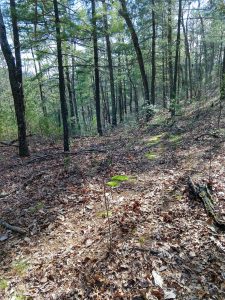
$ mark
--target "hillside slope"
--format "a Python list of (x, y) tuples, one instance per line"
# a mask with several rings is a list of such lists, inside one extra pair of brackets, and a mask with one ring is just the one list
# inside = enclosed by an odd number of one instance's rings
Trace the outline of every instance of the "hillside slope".
[[(182, 300), (215, 299), (225, 299), (225, 237), (223, 232), (216, 228), (205, 212), (202, 204), (191, 197), (187, 183), (188, 175), (196, 182), (210, 182), (218, 211), (222, 218), (225, 211), (225, 158), (224, 154), (225, 128), (225, 117), (223, 113), (221, 124), (221, 130), (217, 130), (218, 106), (206, 107), (193, 111), (193, 107), (187, 108), (184, 115), (180, 117), (174, 122), (166, 120), (164, 115), (157, 115), (150, 123), (139, 128), (119, 129), (109, 136), (101, 137), (75, 139), (70, 157), (63, 155), (58, 145), (47, 145), (34, 136), (30, 141), (32, 157), (22, 160), (15, 155), (14, 147), (1, 146), (0, 187), (0, 219), (27, 230), (26, 234), (22, 235), (9, 231), (4, 227), (0, 228), (0, 299), (52, 299), (56, 300), (71, 299), (178, 299)], [(123, 180), (114, 188), (106, 184), (116, 175), (124, 175)]]

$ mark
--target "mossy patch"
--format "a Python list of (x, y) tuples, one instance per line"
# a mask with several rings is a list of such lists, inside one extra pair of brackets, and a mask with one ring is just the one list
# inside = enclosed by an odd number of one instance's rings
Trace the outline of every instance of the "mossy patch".
[(116, 175), (110, 178), (112, 179), (106, 183), (109, 187), (116, 187), (121, 186), (119, 185), (125, 181), (127, 181), (131, 178), (129, 176), (123, 175)]
[(141, 236), (138, 241), (139, 241), (139, 242), (142, 246), (144, 244), (146, 240), (144, 236)]
[(44, 208), (44, 203), (42, 202), (38, 202), (36, 205), (29, 208), (29, 212), (31, 213), (35, 213)]
[(96, 216), (97, 215), (98, 217), (105, 218), (108, 216), (111, 217), (112, 215), (112, 211), (108, 211), (108, 214), (107, 211), (100, 211), (101, 212), (97, 212)]
[(149, 152), (145, 154), (146, 155), (144, 156), (150, 160), (154, 160), (158, 158), (158, 155), (156, 153), (152, 152)]
[(180, 143), (182, 139), (182, 136), (180, 135), (170, 135), (169, 140), (168, 138), (169, 142), (176, 144)]
[(161, 140), (161, 139), (163, 136), (163, 134), (159, 134), (161, 135), (156, 135), (151, 137), (148, 142), (148, 146), (152, 146), (158, 144)]
[(24, 295), (22, 294), (24, 293), (14, 293), (11, 299), (14, 300), (24, 300), (33, 299)]
[(12, 264), (12, 269), (16, 274), (21, 276), (25, 274), (29, 267), (29, 266), (28, 262), (23, 260), (18, 260), (20, 261), (14, 261)]
[(8, 286), (8, 281), (7, 280), (2, 278), (1, 280), (0, 278), (0, 290), (5, 290)]

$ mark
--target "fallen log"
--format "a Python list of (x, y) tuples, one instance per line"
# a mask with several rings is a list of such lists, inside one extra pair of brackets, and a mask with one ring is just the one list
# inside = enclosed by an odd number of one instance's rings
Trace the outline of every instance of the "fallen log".
[(213, 198), (209, 189), (207, 185), (206, 184), (194, 183), (190, 176), (189, 178), (188, 176), (188, 182), (189, 188), (194, 197), (202, 201), (206, 212), (213, 220), (216, 226), (222, 230), (225, 230), (225, 220), (221, 220), (215, 211), (215, 204)]
[(0, 225), (4, 227), (5, 227), (5, 228), (10, 230), (21, 234), (25, 234), (26, 232), (26, 230), (20, 227), (8, 224), (8, 223), (0, 219)]

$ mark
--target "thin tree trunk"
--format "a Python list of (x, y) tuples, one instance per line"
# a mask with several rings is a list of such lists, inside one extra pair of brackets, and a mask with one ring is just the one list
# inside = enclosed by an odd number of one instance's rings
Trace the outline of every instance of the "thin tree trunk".
[(98, 133), (101, 137), (103, 135), (101, 123), (101, 117), (100, 98), (100, 90), (99, 71), (99, 67), (98, 63), (99, 59), (98, 54), (98, 41), (97, 32), (96, 15), (95, 0), (91, 0), (92, 12), (92, 26), (93, 26), (92, 30), (93, 38), (94, 58), (94, 65), (95, 85), (95, 105), (96, 109), (97, 129)]
[(147, 104), (151, 104), (150, 100), (149, 91), (149, 87), (147, 77), (145, 70), (144, 62), (141, 49), (139, 43), (138, 37), (134, 28), (133, 24), (131, 20), (127, 9), (125, 0), (119, 0), (121, 4), (122, 9), (119, 10), (120, 15), (123, 17), (126, 22), (128, 28), (130, 32), (134, 47), (136, 53), (140, 71), (142, 79), (142, 82), (144, 90), (145, 100)]
[(22, 73), (22, 65), (21, 60), (20, 49), (19, 32), (17, 23), (16, 6), (14, 0), (10, 0), (11, 16), (12, 20), (14, 40), (15, 54), (15, 60), (14, 58), (9, 44), (7, 38), (5, 26), (1, 10), (0, 8), (0, 42), (2, 51), (6, 61), (8, 67), (9, 77), (14, 103), (17, 122), (18, 131), (19, 153), (20, 157), (28, 156), (29, 152), (27, 140), (26, 135), (25, 107), (24, 100), (23, 86)]
[(73, 56), (72, 59), (72, 76), (71, 80), (72, 82), (71, 84), (72, 90), (73, 104), (75, 112), (77, 128), (78, 132), (79, 135), (81, 132), (81, 128), (79, 115), (77, 101), (75, 86), (75, 60)]
[[(192, 79), (192, 75), (191, 62), (190, 49), (188, 40), (187, 31), (185, 28), (183, 17), (183, 14), (182, 17), (182, 22), (183, 32), (185, 40), (185, 44), (186, 62), (186, 70), (188, 70), (188, 81), (186, 77), (186, 83), (189, 82), (189, 85), (190, 99), (192, 99), (193, 95)], [(188, 83), (187, 86), (188, 88)], [(186, 27), (187, 29), (187, 26)]]
[(156, 30), (155, 13), (155, 2), (156, 1), (152, 0), (152, 7), (153, 5), (152, 12), (152, 57), (151, 62), (152, 68), (151, 85), (151, 102), (154, 106), (155, 104), (155, 91), (156, 73)]
[[(35, 58), (34, 53), (32, 46), (31, 45), (31, 50), (32, 58), (34, 63), (34, 67), (35, 73), (38, 83), (39, 91), (40, 93), (41, 107), (43, 114), (44, 117), (47, 118), (47, 111), (45, 98), (43, 90), (43, 86), (41, 81), (38, 75), (38, 69), (37, 67)], [(40, 69), (39, 71), (41, 71)]]
[(63, 67), (62, 50), (61, 34), (60, 29), (60, 21), (59, 16), (58, 5), (57, 0), (53, 0), (54, 8), (55, 20), (56, 32), (57, 52), (58, 65), (59, 79), (59, 91), (60, 95), (61, 111), (63, 125), (64, 145), (64, 152), (69, 151), (69, 138), (68, 117), (68, 112), (65, 94), (65, 84)]
[(223, 58), (221, 74), (220, 92), (220, 105), (218, 121), (218, 128), (220, 128), (220, 124), (222, 112), (223, 107), (225, 100), (225, 47), (224, 45), (223, 52)]
[(209, 76), (208, 67), (208, 54), (206, 42), (205, 33), (204, 24), (202, 16), (199, 13), (200, 23), (201, 21), (201, 26), (202, 42), (204, 54), (204, 62), (205, 76), (205, 80), (207, 84), (208, 81), (208, 74)]
[(173, 69), (172, 52), (172, 11), (171, 13), (172, 7), (172, 1), (170, 0), (168, 0), (168, 25), (167, 32), (168, 50), (168, 61), (169, 81), (170, 95), (170, 99), (172, 99), (173, 93)]
[[(174, 78), (173, 85), (172, 98), (176, 103), (177, 89), (177, 82), (179, 70), (179, 59), (180, 41), (180, 30), (181, 22), (182, 4), (182, 0), (179, 0), (179, 5), (178, 20), (177, 31), (176, 48), (175, 62), (174, 69)], [(175, 107), (173, 107), (171, 111), (171, 115), (174, 116), (175, 114)]]
[(66, 81), (67, 88), (69, 99), (70, 115), (70, 122), (71, 130), (72, 132), (75, 128), (75, 111), (73, 101), (73, 97), (71, 83), (69, 71), (68, 65), (65, 69)]
[(112, 58), (111, 43), (109, 33), (107, 14), (107, 6), (105, 2), (105, 0), (102, 0), (104, 12), (103, 20), (104, 22), (105, 35), (107, 52), (107, 56), (109, 67), (110, 85), (111, 96), (112, 112), (112, 125), (113, 127), (117, 126), (117, 117), (116, 106), (115, 91), (114, 80), (113, 63)]

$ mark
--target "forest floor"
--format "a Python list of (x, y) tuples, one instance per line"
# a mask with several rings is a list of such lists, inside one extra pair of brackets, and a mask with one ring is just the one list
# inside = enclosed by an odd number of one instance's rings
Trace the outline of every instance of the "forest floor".
[[(37, 300), (96, 299), (115, 299), (152, 300), (173, 299), (188, 300), (211, 299), (225, 299), (225, 233), (216, 227), (205, 211), (201, 202), (191, 197), (187, 183), (188, 175), (196, 182), (211, 182), (218, 213), (225, 215), (225, 117), (223, 113), (220, 131), (216, 130), (217, 126), (218, 106), (204, 106), (200, 108), (187, 107), (184, 114), (176, 119), (176, 123), (167, 122), (164, 114), (157, 115), (149, 124), (130, 129), (120, 128), (108, 136), (74, 139), (70, 157), (63, 156), (60, 144), (52, 144), (35, 136), (30, 139), (31, 154), (30, 158), (20, 159), (16, 154), (16, 148), (2, 145), (0, 156), (0, 219), (10, 224), (26, 229), (26, 234), (18, 234), (0, 226), (0, 299), (7, 300), (33, 299)], [(124, 175), (120, 184), (115, 187), (108, 186), (111, 176)], [(107, 217), (105, 202), (109, 204)], [(109, 222), (111, 231), (109, 236)]]

